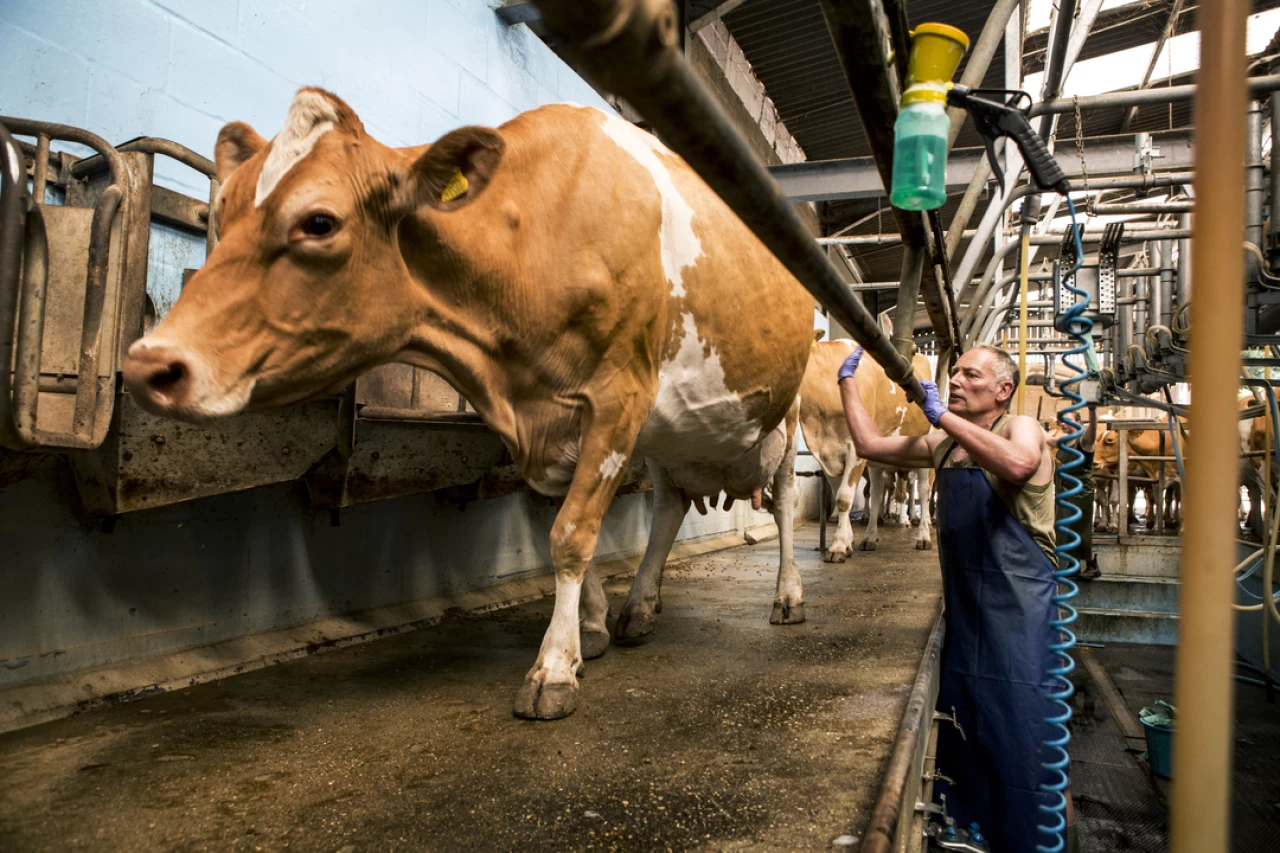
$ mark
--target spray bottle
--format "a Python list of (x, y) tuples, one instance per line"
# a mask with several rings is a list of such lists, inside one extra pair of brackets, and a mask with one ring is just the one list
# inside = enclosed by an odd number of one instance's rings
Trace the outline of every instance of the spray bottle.
[(969, 46), (968, 36), (957, 28), (938, 23), (923, 23), (911, 32), (912, 44), (905, 90), (901, 99), (901, 111), (895, 125), (894, 157), (890, 200), (894, 206), (909, 210), (933, 210), (945, 203), (945, 172), (950, 122), (946, 111), (948, 90), (952, 87), (951, 79)]

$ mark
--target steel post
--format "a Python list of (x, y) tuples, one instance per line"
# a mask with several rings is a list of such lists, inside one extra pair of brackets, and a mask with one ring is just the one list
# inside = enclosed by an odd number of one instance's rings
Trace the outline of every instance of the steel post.
[(1190, 417), (1196, 432), (1196, 451), (1186, 462), (1185, 512), (1175, 689), (1178, 723), (1175, 735), (1173, 786), (1169, 811), (1171, 853), (1225, 853), (1229, 849), (1233, 728), (1234, 577), (1239, 444), (1236, 397), (1240, 378), (1245, 288), (1241, 236), (1244, 225), (1244, 175), (1246, 96), (1245, 28), (1250, 5), (1244, 0), (1221, 0), (1201, 5), (1197, 13), (1201, 35), (1199, 81), (1194, 107), (1198, 214), (1194, 226), (1194, 279), (1214, 282), (1214, 298), (1192, 301), (1189, 373), (1194, 383)]

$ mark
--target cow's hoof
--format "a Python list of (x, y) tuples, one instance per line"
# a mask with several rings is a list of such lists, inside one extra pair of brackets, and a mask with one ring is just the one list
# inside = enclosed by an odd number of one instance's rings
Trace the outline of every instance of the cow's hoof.
[(930, 540), (918, 539), (915, 544), (916, 551), (917, 550), (927, 551), (932, 549), (932, 544)]
[(605, 655), (610, 643), (610, 636), (607, 630), (581, 630), (580, 636), (581, 655), (584, 660), (595, 659)]
[(619, 616), (614, 626), (613, 636), (614, 642), (623, 645), (637, 643), (654, 632), (656, 625), (656, 614), (640, 611), (628, 613), (625, 609)]
[(849, 555), (847, 551), (842, 550), (838, 551), (833, 549), (824, 556), (824, 561), (828, 563), (842, 563), (846, 561)]
[(876, 540), (866, 539), (859, 545), (861, 551), (875, 551), (877, 548)]
[(784, 601), (775, 601), (770, 619), (770, 624), (783, 625), (800, 624), (806, 622), (805, 611), (805, 606), (803, 602), (791, 603)]
[(513, 705), (513, 712), (515, 716), (526, 719), (553, 720), (565, 718), (576, 710), (579, 689), (576, 684), (556, 683), (539, 683), (529, 676), (517, 692)]

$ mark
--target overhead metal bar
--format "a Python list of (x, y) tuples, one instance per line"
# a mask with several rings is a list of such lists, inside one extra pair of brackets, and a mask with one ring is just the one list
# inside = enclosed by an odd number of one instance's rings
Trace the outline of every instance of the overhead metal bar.
[(678, 49), (680, 25), (670, 0), (536, 0), (547, 28), (564, 40), (564, 46), (578, 64), (598, 85), (625, 98), (643, 115), (673, 149), (685, 159), (801, 283), (847, 328), (884, 368), (888, 376), (905, 389), (914, 400), (923, 399), (923, 391), (908, 362), (897, 351), (833, 265), (797, 213)]
[[(874, 157), (859, 157), (843, 159), (794, 163), (769, 167), (769, 171), (789, 197), (796, 201), (826, 201), (881, 198), (887, 196)], [(1085, 140), (1085, 168), (1091, 178), (1115, 174), (1132, 175), (1134, 151), (1133, 135), (1093, 137)], [(1153, 143), (1161, 151), (1160, 170), (1184, 170), (1192, 168), (1193, 156), (1191, 130), (1176, 130), (1151, 134)], [(975, 171), (985, 167), (985, 154), (982, 148), (964, 148), (953, 151), (948, 159), (946, 178), (948, 192), (966, 187)], [(1080, 157), (1072, 150), (1065, 150), (1054, 156), (1067, 178), (1081, 177)]]
[[(1033, 116), (1074, 112), (1077, 102), (1082, 111), (1086, 110), (1173, 103), (1193, 100), (1196, 93), (1196, 84), (1140, 90), (1128, 90), (1074, 98), (1059, 98), (1034, 104), (1029, 112)], [(1276, 91), (1280, 91), (1280, 75), (1265, 75), (1245, 79), (1248, 96), (1255, 99)]]
[[(1144, 90), (1148, 88), (1162, 50), (1174, 31), (1184, 5), (1184, 0), (1174, 0), (1167, 22), (1155, 44), (1148, 66), (1141, 81), (1138, 86), (1138, 90)], [(1120, 127), (1121, 132), (1127, 131), (1139, 109), (1139, 105), (1133, 105), (1127, 110)]]

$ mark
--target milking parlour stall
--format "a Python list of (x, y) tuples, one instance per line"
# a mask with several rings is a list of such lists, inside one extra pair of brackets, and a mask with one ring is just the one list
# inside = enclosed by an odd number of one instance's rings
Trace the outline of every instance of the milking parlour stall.
[(1280, 154), (1280, 0), (579, 0), (8, 0), (0, 5), (0, 851), (799, 851), (1053, 853), (1272, 851), (1280, 834), (1277, 553), (1280, 476)]

